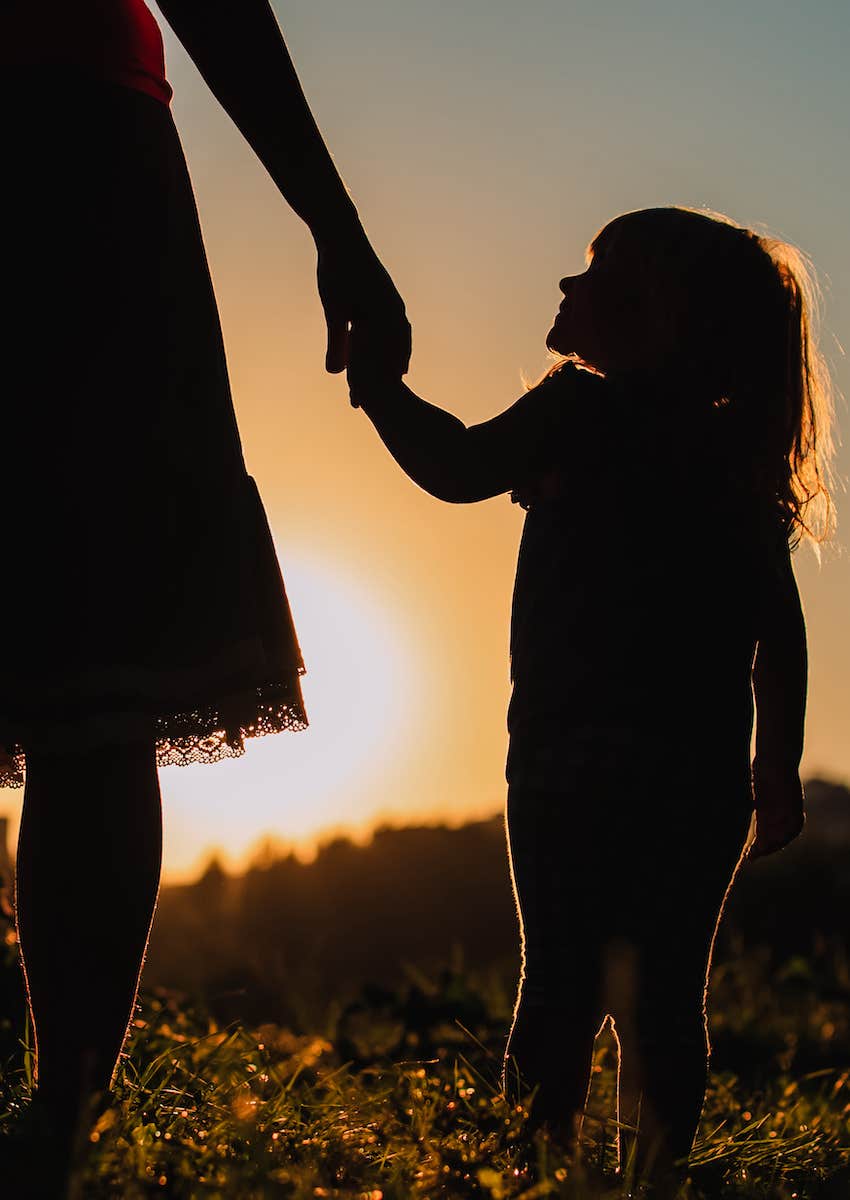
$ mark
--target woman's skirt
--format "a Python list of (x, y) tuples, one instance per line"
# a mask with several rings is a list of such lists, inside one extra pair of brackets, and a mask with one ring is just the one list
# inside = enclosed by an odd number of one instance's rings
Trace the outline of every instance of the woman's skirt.
[(5, 577), (0, 597), (0, 787), (21, 784), (26, 751), (96, 753), (98, 745), (153, 739), (160, 765), (209, 762), (242, 753), (244, 738), (307, 725), (298, 681), (304, 667), (265, 514), (253, 480), (246, 474), (230, 393), (220, 326), (189, 178), (170, 111), (156, 99), (76, 73), (8, 72), (0, 88), (5, 176), (0, 202), (3, 274), (7, 304), (2, 330), (0, 501), (5, 518)]

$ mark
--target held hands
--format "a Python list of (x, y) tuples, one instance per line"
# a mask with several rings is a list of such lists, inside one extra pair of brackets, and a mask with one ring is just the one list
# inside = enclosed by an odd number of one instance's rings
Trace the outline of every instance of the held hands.
[(364, 326), (381, 329), (382, 359), (398, 379), (407, 372), (411, 351), (411, 332), (403, 301), (389, 276), (363, 233), (332, 243), (318, 241), (318, 287), (327, 325), (326, 371), (336, 374), (351, 366), (351, 338)]
[(377, 403), (401, 383), (401, 373), (394, 328), (365, 318), (354, 323), (349, 336), (347, 378), (351, 403), (354, 408)]
[(799, 835), (805, 822), (804, 793), (797, 769), (787, 764), (763, 764), (757, 758), (753, 765), (753, 783), (756, 819), (756, 835), (748, 853), (748, 858), (753, 859), (781, 850)]

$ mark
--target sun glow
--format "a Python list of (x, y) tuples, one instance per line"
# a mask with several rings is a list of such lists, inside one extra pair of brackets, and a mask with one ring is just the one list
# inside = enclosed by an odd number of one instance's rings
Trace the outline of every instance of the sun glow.
[(361, 829), (384, 805), (385, 798), (376, 792), (387, 765), (403, 752), (417, 713), (412, 641), (401, 628), (399, 618), (357, 581), (320, 561), (287, 552), (281, 556), (286, 584), (307, 669), (302, 685), (310, 724), (308, 730), (248, 740), (244, 757), (210, 767), (201, 765), (161, 771), (166, 833), (166, 870), (170, 878), (184, 877), (199, 865), (199, 846), (219, 848), (228, 862), (236, 865), (264, 840), (309, 847), (322, 832), (342, 826)]

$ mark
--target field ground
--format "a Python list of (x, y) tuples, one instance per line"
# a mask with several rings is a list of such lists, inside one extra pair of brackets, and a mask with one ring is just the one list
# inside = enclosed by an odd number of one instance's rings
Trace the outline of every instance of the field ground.
[[(435, 984), (415, 978), (404, 992), (365, 989), (359, 1003), (320, 1016), (315, 1029), (295, 1033), (275, 1025), (222, 1027), (178, 994), (160, 990), (144, 994), (114, 1100), (91, 1133), (86, 1164), (78, 1173), (78, 1193), (87, 1199), (152, 1196), (380, 1200), (480, 1197), (484, 1200), (625, 1198), (630, 1190), (601, 1169), (611, 1164), (611, 1129), (593, 1123), (583, 1165), (572, 1166), (557, 1147), (526, 1134), (526, 1107), (509, 1108), (498, 1090), (499, 1056), (505, 1032), (508, 990), (498, 978), (468, 982), (460, 972), (447, 970)], [(739, 1197), (743, 1200), (834, 1200), (850, 1196), (850, 977), (842, 954), (824, 947), (810, 959), (792, 959), (777, 969), (766, 952), (743, 954), (718, 967), (714, 980), (713, 1024), (717, 1060), (685, 1196), (690, 1200)], [(28, 1056), (16, 1054), (2, 1076), (3, 1132), (11, 1132), (26, 1105)], [(610, 1044), (597, 1049), (593, 1107), (603, 1105), (611, 1090)]]

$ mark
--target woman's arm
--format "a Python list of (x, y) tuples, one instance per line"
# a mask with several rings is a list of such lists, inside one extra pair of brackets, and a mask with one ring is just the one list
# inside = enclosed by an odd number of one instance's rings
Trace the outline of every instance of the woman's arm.
[(405, 473), (424, 490), (439, 499), (454, 503), (475, 502), (508, 492), (526, 482), (537, 471), (556, 458), (560, 445), (557, 433), (564, 397), (554, 395), (554, 389), (537, 388), (525, 394), (503, 413), (483, 423), (468, 428), (458, 418), (418, 397), (400, 380), (351, 391), (354, 401), (366, 412), (388, 450)]
[(807, 656), (805, 623), (788, 547), (784, 542), (776, 576), (770, 590), (754, 665), (753, 678), (756, 706), (756, 748), (753, 771), (757, 834), (750, 856), (758, 856), (780, 849), (798, 835), (804, 825), (804, 799), (799, 777), (799, 763), (802, 755), (807, 684)]
[(328, 370), (339, 371), (347, 365), (347, 325), (365, 313), (381, 324), (390, 342), (389, 352), (404, 373), (409, 355), (410, 332), (401, 299), (369, 243), (352, 202), (330, 156), (306, 100), (279, 27), (267, 0), (159, 0), (159, 7), (211, 89), (259, 157), (288, 203), (310, 228), (319, 250), (319, 287), (328, 325)]
[(275, 16), (267, 0), (159, 0), (159, 7), (210, 88), (245, 137), (294, 211), (306, 222), (318, 241), (363, 234), (355, 208), (336, 170), (307, 103)]

